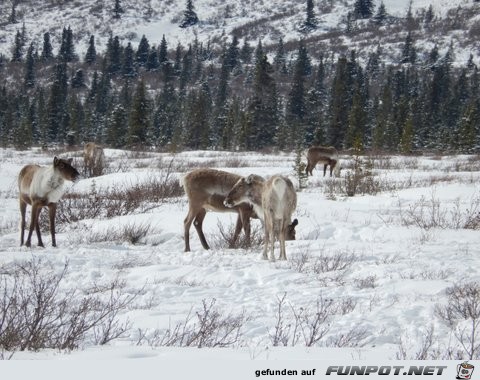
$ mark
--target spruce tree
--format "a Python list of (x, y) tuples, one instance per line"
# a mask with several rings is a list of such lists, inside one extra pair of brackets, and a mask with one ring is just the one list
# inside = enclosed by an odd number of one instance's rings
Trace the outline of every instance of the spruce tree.
[(320, 57), (319, 63), (317, 68), (313, 86), (311, 88), (307, 93), (306, 102), (305, 130), (304, 143), (306, 146), (315, 145), (325, 145), (326, 133), (325, 134), (326, 124), (327, 94), (325, 84), (325, 75), (326, 77), (324, 58)]
[(32, 42), (27, 52), (27, 54), (25, 64), (24, 86), (27, 88), (31, 88), (35, 86), (35, 60), (33, 54), (34, 56), (34, 47), (33, 42)]
[(69, 128), (67, 134), (67, 144), (71, 146), (77, 145), (83, 141), (84, 126), (85, 120), (84, 106), (76, 94), (72, 94), (69, 98), (68, 105), (68, 112), (70, 116), (69, 124)]
[(274, 59), (275, 70), (280, 73), (285, 74), (287, 73), (286, 60), (286, 54), (284, 45), (283, 40), (281, 37), (277, 46), (276, 53)]
[(308, 33), (316, 29), (317, 27), (317, 21), (314, 9), (314, 5), (313, 0), (307, 0), (306, 11), (306, 18), (300, 29), (303, 33)]
[(180, 92), (184, 93), (186, 89), (187, 85), (190, 81), (192, 77), (193, 57), (192, 48), (190, 45), (188, 50), (184, 55), (182, 59), (182, 62), (180, 75), (179, 86)]
[[(289, 126), (295, 130), (294, 136), (297, 136), (303, 138), (305, 131), (303, 130), (304, 124), (304, 119), (306, 114), (305, 95), (305, 85), (306, 75), (310, 74), (311, 68), (307, 52), (303, 42), (301, 42), (299, 48), (294, 70), (291, 89), (288, 96), (286, 115), (286, 121)], [(297, 143), (303, 143), (303, 141), (298, 141)]]
[(232, 39), (232, 41), (227, 50), (225, 56), (225, 64), (227, 68), (228, 68), (230, 72), (238, 65), (239, 55), (239, 49), (238, 47), (239, 43), (238, 38), (234, 35)]
[(456, 143), (460, 153), (468, 154), (469, 153), (473, 153), (478, 144), (478, 140), (479, 133), (478, 129), (479, 113), (479, 106), (478, 102), (472, 101), (464, 110), (463, 114), (459, 121), (458, 136)]
[(221, 136), (212, 136), (210, 133), (211, 99), (210, 89), (207, 81), (203, 80), (199, 90), (192, 92), (189, 97), (189, 105), (187, 111), (187, 134), (185, 138), (184, 144), (193, 149), (206, 149), (210, 144), (209, 137), (217, 141), (221, 139)]
[(180, 76), (182, 64), (182, 60), (183, 48), (179, 41), (179, 43), (177, 45), (175, 53), (174, 65), (173, 68), (173, 74), (176, 76)]
[(160, 63), (159, 61), (157, 49), (153, 46), (150, 50), (148, 57), (148, 59), (146, 65), (146, 70), (149, 71), (157, 71), (160, 67)]
[(184, 16), (182, 21), (180, 25), (181, 28), (186, 28), (195, 25), (199, 22), (198, 16), (194, 10), (193, 1), (191, 0), (187, 0), (185, 12), (184, 10)]
[(424, 21), (424, 23), (427, 28), (430, 27), (431, 24), (434, 18), (434, 16), (433, 7), (431, 3), (425, 14)]
[(148, 60), (149, 50), (150, 52), (150, 46), (148, 40), (145, 35), (143, 35), (140, 41), (136, 54), (136, 62), (139, 66), (144, 67), (146, 64)]
[(401, 61), (403, 63), (409, 63), (414, 64), (416, 61), (416, 51), (411, 33), (412, 32), (408, 32), (406, 38), (402, 52), (402, 56)]
[(90, 35), (89, 44), (85, 57), (85, 62), (88, 64), (93, 64), (96, 60), (96, 55), (95, 40), (93, 34), (91, 37)]
[(163, 86), (157, 100), (156, 108), (154, 118), (155, 129), (157, 134), (157, 143), (161, 146), (165, 146), (171, 144), (173, 140), (174, 131), (176, 130), (179, 117), (178, 107), (179, 103), (177, 95), (174, 86), (174, 79), (173, 68), (170, 62), (166, 61), (163, 67)]
[(376, 114), (375, 125), (372, 136), (372, 148), (380, 150), (386, 148), (386, 142), (388, 139), (387, 131), (391, 129), (392, 120), (394, 111), (393, 112), (394, 106), (393, 101), (391, 77), (391, 73), (389, 72), (386, 77), (385, 83), (379, 94), (378, 105)]
[(50, 92), (47, 107), (47, 138), (49, 142), (63, 142), (66, 135), (65, 120), (66, 113), (65, 112), (68, 89), (67, 72), (67, 67), (65, 62), (59, 62), (55, 68), (55, 76), (52, 84), (50, 88)]
[(359, 84), (357, 84), (355, 93), (353, 97), (352, 104), (348, 117), (348, 125), (344, 142), (343, 141), (343, 146), (349, 148), (353, 147), (355, 141), (361, 141), (364, 145), (366, 137), (366, 126), (367, 118), (365, 106), (364, 101), (361, 90)]
[(168, 45), (164, 34), (163, 36), (160, 44), (158, 58), (160, 66), (161, 65), (168, 61)]
[(108, 121), (105, 142), (110, 146), (116, 148), (120, 148), (124, 147), (125, 143), (126, 130), (125, 126), (128, 125), (128, 120), (127, 113), (125, 109), (121, 104), (117, 104), (112, 110)]
[(8, 18), (8, 22), (11, 24), (13, 24), (17, 23), (16, 6), (16, 2), (14, 1), (13, 0), (10, 14)]
[(128, 139), (127, 141), (130, 146), (144, 146), (151, 143), (148, 138), (151, 125), (150, 124), (150, 101), (148, 98), (146, 87), (144, 81), (140, 80), (138, 84), (133, 98), (128, 125)]
[(229, 73), (231, 68), (229, 64), (227, 55), (224, 53), (224, 58), (222, 62), (222, 66), (220, 72), (219, 81), (216, 98), (216, 105), (217, 109), (223, 109), (227, 99), (228, 83), (229, 77)]
[(121, 65), (123, 60), (122, 53), (122, 49), (120, 45), (119, 37), (117, 36), (114, 37), (110, 36), (107, 46), (107, 53), (106, 51), (108, 65), (107, 69), (109, 74), (115, 75), (121, 71)]
[(404, 126), (403, 125), (403, 129), (400, 141), (400, 152), (404, 154), (411, 154), (413, 150), (414, 134), (414, 130), (413, 121), (411, 115), (407, 118), (407, 119)]
[(385, 5), (383, 1), (381, 1), (376, 13), (373, 18), (376, 24), (380, 26), (385, 24), (386, 20), (388, 16)]
[(17, 30), (15, 37), (14, 44), (12, 50), (12, 62), (21, 62), (23, 58), (24, 51), (23, 50), (24, 48), (23, 39), (20, 31)]
[(47, 62), (51, 61), (54, 57), (53, 52), (53, 48), (50, 41), (50, 36), (49, 32), (45, 32), (43, 38), (43, 48), (42, 50), (41, 59), (43, 62)]
[(62, 37), (61, 44), (58, 55), (60, 59), (64, 60), (66, 62), (73, 62), (76, 58), (75, 49), (73, 39), (73, 33), (70, 27), (64, 28), (62, 32)]
[(134, 54), (133, 49), (130, 42), (129, 41), (124, 51), (123, 58), (122, 68), (121, 71), (123, 76), (126, 77), (134, 77), (136, 74), (134, 63)]
[(250, 45), (247, 39), (245, 37), (244, 42), (240, 51), (240, 59), (241, 59), (243, 63), (247, 64), (251, 63), (252, 56), (252, 52), (253, 50)]
[(77, 89), (79, 89), (85, 87), (84, 73), (82, 69), (78, 69), (72, 78), (71, 83), (72, 88)]
[(25, 104), (21, 104), (21, 108), (23, 112), (20, 113), (20, 117), (17, 124), (17, 127), (14, 132), (13, 139), (13, 143), (16, 149), (21, 149), (21, 150), (30, 148), (32, 146), (33, 136), (33, 132), (31, 120), (30, 121), (28, 115), (29, 114), (25, 113), (25, 109), (28, 109), (28, 101), (24, 100)]
[(353, 14), (355, 18), (360, 19), (366, 19), (371, 17), (373, 13), (373, 10), (374, 6), (372, 0), (355, 0)]
[(435, 44), (431, 51), (429, 53), (427, 60), (428, 65), (432, 68), (435, 66), (439, 58), (439, 55), (438, 46)]
[(114, 16), (113, 17), (117, 19), (119, 19), (121, 18), (121, 14), (125, 13), (124, 12), (123, 8), (122, 8), (120, 0), (115, 0), (114, 5), (113, 12)]
[(344, 140), (346, 127), (348, 124), (348, 111), (350, 106), (349, 83), (348, 62), (345, 57), (340, 57), (337, 62), (333, 81), (330, 92), (329, 117), (329, 122), (327, 140), (329, 144), (337, 147), (341, 147)]
[[(250, 135), (246, 136), (247, 140), (247, 149), (256, 149), (272, 145), (278, 124), (279, 115), (278, 108), (278, 96), (275, 81), (271, 74), (273, 70), (265, 53), (262, 58), (258, 58), (255, 67), (253, 89), (254, 93), (248, 104), (248, 110), (250, 117)], [(257, 56), (263, 50), (260, 41), (257, 50)]]

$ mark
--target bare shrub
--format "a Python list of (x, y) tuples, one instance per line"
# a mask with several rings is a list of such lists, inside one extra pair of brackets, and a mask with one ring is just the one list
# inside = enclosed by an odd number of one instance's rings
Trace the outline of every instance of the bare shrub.
[[(74, 193), (75, 192), (65, 194), (57, 210), (57, 221), (60, 226), (64, 223), (71, 223), (86, 219), (108, 218), (132, 214), (136, 212), (145, 212), (151, 209), (158, 207), (158, 205), (183, 194), (183, 189), (178, 179), (172, 176), (169, 171), (165, 174), (160, 176), (151, 175), (147, 181), (129, 186), (102, 189), (98, 189), (94, 180), (88, 194)], [(48, 221), (45, 219), (42, 224), (48, 225)], [(41, 214), (43, 218), (47, 218), (47, 214)]]
[(355, 154), (353, 158), (353, 169), (347, 172), (343, 178), (342, 177), (341, 188), (346, 195), (351, 197), (360, 194), (366, 194), (375, 195), (382, 190), (381, 182), (374, 176), (373, 171), (374, 162), (372, 157), (365, 161), (359, 154)]
[(324, 191), (326, 194), (326, 199), (331, 200), (336, 200), (337, 198), (337, 194), (342, 191), (341, 190), (343, 185), (342, 184), (342, 180), (341, 180), (334, 178), (329, 178), (324, 181)]
[(303, 251), (298, 255), (291, 255), (289, 259), (289, 262), (290, 268), (299, 273), (308, 273), (310, 270), (309, 262), (311, 261), (311, 256), (308, 250), (304, 251)]
[(202, 308), (194, 313), (190, 312), (183, 321), (165, 330), (161, 330), (157, 329), (152, 332), (139, 330), (139, 337), (136, 345), (141, 345), (146, 344), (153, 347), (164, 346), (189, 347), (234, 347), (239, 345), (242, 337), (242, 329), (244, 325), (249, 319), (244, 310), (238, 315), (229, 314), (225, 315), (215, 307), (216, 299), (212, 299), (208, 301), (204, 299), (202, 302)]
[(376, 282), (377, 278), (375, 275), (371, 275), (363, 278), (358, 278), (354, 280), (354, 282), (357, 288), (362, 289), (369, 288), (373, 288), (377, 287), (377, 286)]
[(4, 234), (14, 232), (18, 230), (18, 223), (12, 220), (2, 220), (4, 219), (0, 220), (0, 234)]
[(398, 348), (396, 355), (396, 360), (418, 360), (441, 359), (442, 355), (439, 349), (434, 349), (433, 345), (436, 339), (434, 333), (434, 326), (432, 325), (422, 332), (422, 335), (415, 340), (415, 347), (410, 347), (413, 345), (410, 341), (409, 337), (405, 334), (402, 334), (399, 339)]
[[(275, 325), (269, 334), (271, 342), (275, 346), (295, 346), (299, 344), (303, 344), (308, 347), (320, 344), (331, 328), (331, 322), (336, 314), (349, 312), (353, 311), (355, 303), (351, 300), (336, 300), (318, 297), (313, 307), (310, 305), (296, 308), (294, 305), (290, 304), (287, 310), (286, 293), (281, 298), (277, 296), (277, 305), (275, 317)], [(354, 332), (350, 332), (349, 339), (345, 335), (343, 339), (339, 336), (331, 338), (330, 344), (342, 344), (345, 346), (352, 344), (357, 345), (360, 339), (363, 339), (367, 335), (365, 331), (363, 334), (359, 328)]]
[(71, 243), (89, 243), (112, 242), (128, 242), (135, 245), (140, 243), (149, 235), (152, 230), (151, 225), (146, 223), (139, 223), (131, 222), (121, 226), (109, 225), (106, 229), (98, 231), (91, 231), (79, 234), (76, 234)]
[(467, 358), (471, 360), (480, 358), (480, 283), (473, 282), (462, 284), (457, 284), (447, 289), (448, 304), (444, 305), (437, 305), (435, 310), (437, 315), (452, 329), (454, 335)]
[(358, 256), (353, 253), (350, 253), (345, 251), (341, 251), (330, 255), (326, 255), (322, 253), (320, 256), (315, 259), (313, 266), (313, 272), (318, 274), (323, 273), (334, 271), (341, 271), (346, 269), (356, 262), (358, 261)]
[(276, 322), (272, 332), (270, 334), (270, 338), (273, 346), (288, 346), (290, 339), (291, 339), (290, 334), (291, 326), (290, 321), (286, 321), (284, 315), (284, 308), (285, 306), (287, 293), (284, 293), (280, 299), (277, 295), (277, 301)]
[(0, 344), (0, 352), (9, 352), (11, 357), (16, 351), (31, 350), (35, 351), (46, 348), (66, 350), (73, 350), (88, 341), (94, 344), (104, 344), (123, 335), (130, 327), (129, 322), (119, 322), (118, 313), (125, 309), (137, 295), (124, 295), (122, 283), (117, 279), (101, 289), (97, 285), (94, 291), (63, 289), (63, 285), (68, 269), (68, 262), (60, 272), (39, 260), (34, 259), (26, 262), (5, 265), (0, 268)]
[(429, 199), (423, 196), (418, 201), (411, 205), (404, 211), (400, 206), (400, 213), (402, 224), (406, 226), (416, 226), (424, 230), (428, 230), (432, 228), (439, 228), (444, 229), (448, 228), (455, 229), (480, 229), (480, 197), (474, 196), (470, 203), (470, 208), (463, 210), (458, 199), (454, 202), (453, 206), (450, 210), (443, 206), (439, 199), (436, 198), (433, 191)]
[(213, 241), (212, 246), (216, 248), (224, 248), (226, 247), (235, 249), (242, 248), (240, 249), (260, 248), (263, 244), (264, 239), (264, 235), (263, 228), (258, 225), (251, 225), (250, 241), (247, 239), (245, 234), (241, 234), (238, 239), (234, 240), (235, 232), (235, 226), (233, 225), (224, 226), (219, 220), (217, 223), (218, 233), (214, 235), (212, 241)]
[(318, 256), (311, 255), (310, 251), (306, 250), (302, 254), (292, 256), (288, 263), (290, 268), (300, 273), (316, 275), (318, 280), (325, 286), (328, 286), (332, 284), (344, 284), (345, 280), (346, 270), (353, 264), (359, 260), (359, 257), (353, 252), (342, 251), (331, 254), (327, 254), (323, 252)]
[(341, 333), (333, 337), (329, 337), (326, 343), (326, 346), (331, 347), (335, 347), (339, 348), (344, 347), (360, 347), (364, 346), (363, 341), (369, 336), (369, 332), (365, 327), (356, 326), (344, 333)]

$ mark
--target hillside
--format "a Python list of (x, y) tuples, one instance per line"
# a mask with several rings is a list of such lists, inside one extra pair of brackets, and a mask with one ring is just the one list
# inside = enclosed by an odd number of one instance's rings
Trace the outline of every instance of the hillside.
[[(404, 41), (406, 30), (397, 21), (406, 17), (410, 0), (384, 0), (386, 11), (394, 20), (391, 24), (374, 29), (362, 20), (356, 22), (350, 35), (346, 33), (348, 12), (352, 12), (354, 0), (335, 1), (329, 0), (318, 0), (314, 2), (318, 28), (305, 35), (300, 32), (300, 26), (305, 18), (306, 1), (284, 0), (274, 3), (249, 0), (236, 0), (225, 2), (217, 0), (197, 0), (193, 2), (200, 21), (198, 25), (183, 29), (179, 27), (185, 7), (185, 2), (153, 0), (139, 2), (132, 0), (121, 0), (124, 11), (120, 19), (114, 19), (112, 10), (114, 1), (100, 2), (93, 0), (74, 1), (60, 0), (23, 0), (16, 7), (16, 23), (8, 23), (12, 10), (11, 0), (0, 3), (0, 52), (9, 58), (16, 31), (25, 26), (29, 42), (33, 39), (40, 47), (44, 32), (50, 32), (53, 46), (59, 47), (62, 28), (69, 26), (73, 29), (76, 44), (80, 54), (86, 50), (90, 35), (95, 35), (99, 51), (104, 50), (110, 34), (118, 36), (123, 45), (130, 41), (136, 47), (144, 34), (152, 44), (159, 44), (163, 34), (172, 48), (179, 43), (186, 47), (197, 37), (199, 41), (218, 47), (229, 40), (234, 33), (239, 39), (247, 39), (254, 44), (260, 39), (267, 46), (278, 43), (280, 37), (286, 42), (304, 39), (320, 44), (325, 51), (340, 52), (356, 48), (361, 58), (378, 45), (389, 51), (392, 61), (397, 61), (399, 44)], [(431, 4), (436, 21), (430, 30), (420, 27), (415, 28), (417, 44), (429, 50), (436, 43), (442, 52), (452, 44), (463, 51), (455, 57), (462, 64), (467, 60), (470, 53), (474, 53), (474, 59), (478, 62), (478, 39), (480, 32), (478, 26), (480, 5), (472, 0), (415, 0), (411, 3), (413, 16), (421, 20)], [(374, 13), (381, 2), (376, 0)]]

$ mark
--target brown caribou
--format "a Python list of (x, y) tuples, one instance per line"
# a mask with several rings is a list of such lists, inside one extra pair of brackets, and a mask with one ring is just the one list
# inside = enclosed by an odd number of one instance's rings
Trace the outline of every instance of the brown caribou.
[(330, 177), (333, 171), (337, 177), (340, 172), (340, 163), (337, 150), (333, 147), (313, 146), (308, 149), (306, 156), (307, 156), (306, 174), (314, 176), (312, 172), (315, 167), (317, 163), (324, 164), (324, 177), (326, 174), (327, 166), (330, 166)]
[[(234, 246), (242, 229), (244, 230), (248, 243), (250, 240), (250, 234), (251, 230), (250, 221), (251, 218), (258, 218), (251, 205), (247, 203), (240, 203), (232, 207), (226, 207), (224, 204), (225, 197), (238, 180), (242, 178), (240, 175), (219, 170), (206, 168), (194, 169), (183, 177), (183, 184), (189, 203), (189, 210), (184, 222), (185, 253), (190, 251), (189, 231), (193, 221), (194, 225), (204, 249), (209, 249), (202, 227), (205, 216), (207, 211), (226, 212), (234, 212), (238, 213), (234, 235), (230, 247)], [(295, 231), (294, 226), (289, 229), (287, 236), (287, 240), (295, 240)]]

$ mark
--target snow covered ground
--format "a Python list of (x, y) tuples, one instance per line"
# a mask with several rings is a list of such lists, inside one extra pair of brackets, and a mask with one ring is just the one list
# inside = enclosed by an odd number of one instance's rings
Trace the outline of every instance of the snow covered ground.
[[(49, 350), (15, 353), (13, 359), (76, 359), (103, 358), (214, 359), (220, 357), (227, 359), (371, 359), (416, 359), (429, 334), (433, 337), (428, 358), (447, 359), (447, 350), (464, 353), (451, 329), (435, 312), (435, 306), (448, 304), (446, 290), (452, 286), (480, 280), (479, 230), (461, 228), (468, 222), (478, 222), (480, 207), (480, 167), (477, 156), (376, 157), (373, 161), (375, 179), (383, 190), (376, 194), (347, 197), (317, 167), (306, 188), (298, 192), (298, 206), (294, 215), (299, 221), (296, 241), (287, 242), (287, 262), (261, 260), (261, 246), (250, 249), (227, 249), (219, 235), (219, 225), (228, 230), (235, 222), (235, 214), (208, 213), (203, 227), (213, 248), (207, 251), (202, 248), (194, 228), (190, 232), (192, 252), (184, 253), (183, 222), (188, 207), (185, 195), (128, 215), (99, 218), (58, 225), (57, 248), (51, 247), (47, 228), (42, 232), (46, 248), (19, 246), (19, 219), (16, 177), (22, 166), (28, 163), (49, 164), (54, 154), (36, 150), (21, 152), (2, 149), (0, 153), (0, 266), (35, 260), (59, 273), (68, 262), (68, 271), (62, 283), (62, 289), (83, 291), (119, 279), (124, 294), (137, 296), (118, 316), (121, 322), (129, 321), (130, 329), (119, 338), (99, 347), (89, 335), (75, 351)], [(244, 175), (252, 173), (268, 176), (277, 173), (288, 175), (298, 185), (293, 171), (294, 155), (226, 152), (138, 153), (107, 149), (108, 174), (69, 185), (67, 191), (88, 194), (94, 184), (96, 191), (130, 186), (164, 176), (169, 169), (177, 177), (198, 166), (216, 167)], [(209, 347), (201, 348), (160, 346), (155, 338), (179, 323), (193, 324), (205, 306), (239, 321), (238, 337), (227, 348)], [(149, 235), (134, 245), (121, 238), (99, 240), (98, 236), (126, 226), (149, 226)], [(321, 324), (322, 337), (310, 347), (306, 348), (314, 317), (324, 311), (326, 320)], [(345, 157), (339, 183), (351, 171), (351, 157)], [(274, 347), (275, 335), (287, 345)], [(253, 220), (253, 228), (261, 232), (260, 221)], [(80, 152), (72, 152), (76, 162), (80, 164)], [(304, 331), (293, 332), (295, 324)]]

